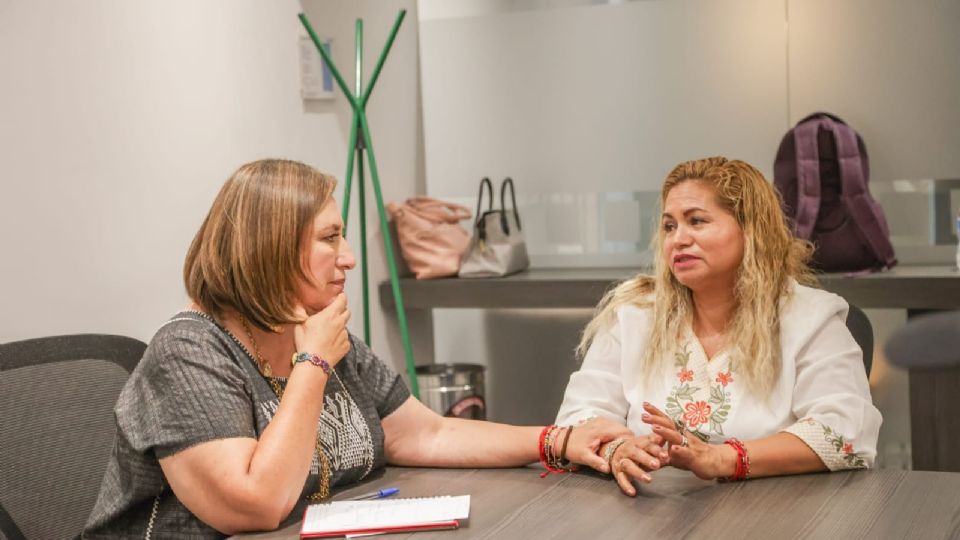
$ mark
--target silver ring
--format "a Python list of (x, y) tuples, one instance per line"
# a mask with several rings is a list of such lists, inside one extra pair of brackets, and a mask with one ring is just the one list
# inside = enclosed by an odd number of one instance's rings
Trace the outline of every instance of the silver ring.
[(675, 426), (677, 431), (682, 434), (686, 429), (686, 425), (682, 419), (679, 419), (675, 420)]
[(684, 435), (682, 435), (681, 446), (683, 447), (687, 447), (689, 446), (688, 442), (688, 438)]

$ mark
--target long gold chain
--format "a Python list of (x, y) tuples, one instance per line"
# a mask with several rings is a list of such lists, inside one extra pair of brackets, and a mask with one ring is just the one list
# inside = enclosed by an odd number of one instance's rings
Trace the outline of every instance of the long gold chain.
[[(283, 392), (283, 388), (277, 379), (272, 376), (272, 369), (269, 363), (265, 361), (261, 354), (257, 343), (247, 322), (244, 317), (240, 314), (239, 319), (242, 326), (253, 347), (259, 371), (266, 380), (278, 398), (278, 402), (282, 400)], [(329, 497), (330, 465), (322, 447), (320, 432), (318, 430), (315, 449), (321, 463), (320, 479), (320, 483), (318, 491), (308, 496), (307, 500), (311, 502), (321, 502)]]
[(260, 373), (271, 382), (272, 380), (272, 367), (262, 356), (257, 343), (248, 324), (243, 315), (239, 315), (239, 319), (247, 336), (250, 341), (255, 353), (255, 357)]

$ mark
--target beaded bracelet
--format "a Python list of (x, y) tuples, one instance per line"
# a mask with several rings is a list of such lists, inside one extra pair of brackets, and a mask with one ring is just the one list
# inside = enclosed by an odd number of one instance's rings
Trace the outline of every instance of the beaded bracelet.
[(291, 359), (291, 366), (295, 367), (299, 363), (304, 362), (308, 362), (322, 369), (325, 374), (329, 375), (332, 369), (328, 362), (315, 354), (304, 352), (295, 352)]
[(561, 467), (568, 468), (571, 466), (571, 462), (566, 459), (566, 453), (569, 441), (571, 437), (573, 432), (574, 426), (570, 425), (567, 429), (563, 442), (559, 458), (559, 463)]
[(555, 426), (549, 425), (544, 427), (539, 436), (538, 442), (539, 458), (540, 463), (546, 465), (545, 443), (547, 435), (550, 429)]
[(559, 464), (559, 460), (555, 454), (556, 442), (563, 428), (553, 425), (545, 440), (544, 451), (546, 458), (547, 469), (551, 472), (563, 472), (563, 471)]
[[(556, 444), (558, 434), (565, 429), (552, 424), (544, 427), (540, 434), (539, 441), (539, 452), (540, 462), (546, 470), (540, 477), (544, 477), (551, 472), (556, 473), (568, 472), (575, 469), (572, 467), (567, 467), (562, 464), (562, 459), (556, 456), (553, 450)], [(563, 454), (565, 448), (565, 444), (560, 453)], [(569, 432), (566, 437), (569, 438)]]
[(733, 475), (724, 479), (726, 481), (740, 481), (745, 480), (749, 477), (750, 461), (748, 453), (742, 442), (735, 438), (731, 438), (723, 442), (736, 450), (737, 454), (737, 461), (735, 471)]
[[(555, 436), (555, 440), (551, 440), (551, 451), (548, 455), (548, 460), (550, 464), (555, 470), (554, 472), (572, 472), (578, 469), (576, 466), (566, 459), (566, 452), (573, 428), (573, 426), (559, 427)], [(559, 454), (552, 451), (557, 445), (561, 436), (563, 437), (563, 441), (561, 445)]]

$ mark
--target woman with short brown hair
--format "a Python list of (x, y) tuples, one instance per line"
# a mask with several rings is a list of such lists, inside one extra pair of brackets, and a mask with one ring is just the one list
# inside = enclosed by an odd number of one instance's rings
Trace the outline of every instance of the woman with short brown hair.
[(507, 467), (536, 462), (544, 447), (544, 435), (552, 434), (556, 444), (545, 453), (547, 464), (568, 460), (604, 469), (606, 465), (595, 453), (601, 443), (627, 432), (622, 426), (596, 419), (575, 429), (524, 427), (440, 417), (412, 397), (400, 377), (346, 330), (349, 315), (344, 289), (346, 274), (355, 264), (332, 193), (336, 180), (298, 162), (265, 159), (242, 166), (223, 186), (187, 254), (183, 276), (193, 304), (161, 326), (121, 393), (116, 407), (117, 433), (114, 451), (84, 537), (215, 538), (244, 531), (267, 530), (299, 517), (306, 503), (326, 500), (335, 487), (357, 482), (387, 463), (415, 466)]

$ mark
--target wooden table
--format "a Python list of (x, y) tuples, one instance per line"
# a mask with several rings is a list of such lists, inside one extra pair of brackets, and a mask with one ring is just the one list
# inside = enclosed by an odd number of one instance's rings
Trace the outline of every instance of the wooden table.
[[(541, 479), (536, 469), (446, 470), (390, 467), (378, 478), (334, 495), (335, 500), (382, 487), (397, 486), (402, 497), (449, 495), (471, 495), (470, 520), (458, 530), (390, 535), (386, 538), (460, 539), (473, 538), (536, 540), (543, 538), (581, 539), (666, 538), (876, 538), (960, 538), (960, 473), (884, 470), (838, 472), (762, 479), (726, 484), (698, 480), (689, 473), (670, 468), (654, 473), (654, 483), (642, 486), (636, 499), (622, 495), (612, 479), (585, 473), (554, 475)], [(237, 537), (249, 540), (298, 539), (299, 522), (276, 531)]]

